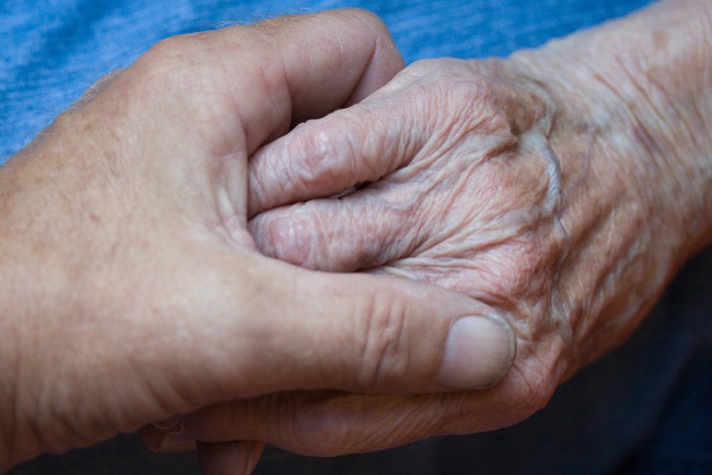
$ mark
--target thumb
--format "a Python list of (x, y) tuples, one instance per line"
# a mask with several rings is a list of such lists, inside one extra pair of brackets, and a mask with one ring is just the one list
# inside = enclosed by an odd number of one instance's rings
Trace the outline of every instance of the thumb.
[(431, 392), (452, 389), (481, 389), (492, 385), (508, 370), (514, 357), (515, 339), (512, 330), (493, 308), (456, 292), (395, 277), (364, 274), (330, 274), (301, 269), (276, 260), (264, 258), (265, 263), (248, 288), (249, 302), (246, 307), (244, 281), (233, 303), (230, 313), (242, 315), (238, 319), (219, 314), (209, 324), (210, 332), (202, 335), (219, 341), (205, 341), (199, 344), (225, 349), (219, 357), (231, 363), (215, 387), (231, 388), (232, 394), (223, 394), (226, 399), (297, 389), (335, 389), (358, 392), (396, 393)]

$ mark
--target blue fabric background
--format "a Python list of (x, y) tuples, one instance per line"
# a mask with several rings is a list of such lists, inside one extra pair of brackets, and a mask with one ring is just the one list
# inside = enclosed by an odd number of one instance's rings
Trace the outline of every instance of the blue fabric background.
[(350, 2), (339, 0), (242, 0), (0, 0), (0, 163), (26, 144), (59, 113), (78, 98), (93, 82), (112, 70), (127, 66), (154, 43), (168, 36), (218, 27), (229, 21), (249, 22), (280, 14), (313, 11), (348, 6), (366, 8), (379, 14), (390, 28), (397, 44), (408, 62), (425, 57), (453, 56), (465, 58), (507, 54), (518, 48), (536, 46), (547, 40), (628, 12), (647, 3), (647, 0), (543, 0), (536, 2), (521, 0), (358, 0)]
[[(587, 368), (558, 390), (549, 407), (524, 423), (507, 430), (465, 437), (432, 439), (404, 448), (376, 454), (330, 459), (308, 459), (270, 450), (259, 468), (258, 474), (407, 474), (411, 475), (506, 474), (646, 475), (712, 473), (712, 339), (711, 316), (712, 249), (692, 260), (628, 345)], [(407, 61), (438, 56), (470, 57), (503, 56), (518, 48), (528, 47), (626, 13), (646, 4), (648, 0), (450, 0), (363, 0), (347, 3), (336, 0), (243, 1), (211, 0), (0, 0), (0, 163), (21, 148), (97, 79), (114, 69), (126, 66), (154, 43), (171, 35), (219, 27), (230, 21), (248, 22), (285, 13), (297, 13), (353, 5), (375, 11), (385, 20)], [(97, 447), (57, 456), (46, 455), (9, 472), (13, 475), (57, 474), (62, 475), (186, 475), (199, 473), (194, 454), (154, 455), (142, 449), (134, 437), (122, 436)]]

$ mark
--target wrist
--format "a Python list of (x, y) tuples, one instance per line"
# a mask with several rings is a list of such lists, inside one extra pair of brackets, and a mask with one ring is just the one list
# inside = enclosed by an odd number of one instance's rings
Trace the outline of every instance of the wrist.
[[(512, 62), (545, 87), (556, 103), (559, 122), (567, 122), (568, 133), (589, 129), (592, 140), (600, 142), (599, 166), (609, 169), (609, 180), (633, 191), (665, 222), (660, 225), (677, 231), (680, 248), (679, 256), (682, 261), (712, 241), (712, 151), (712, 33), (712, 1), (669, 0), (655, 4), (632, 15), (548, 44), (541, 49), (514, 54)], [(608, 163), (600, 163), (602, 155), (608, 155)], [(586, 134), (579, 133), (583, 141)]]
[(52, 422), (52, 403), (57, 400), (50, 390), (63, 370), (55, 359), (46, 357), (52, 352), (47, 350), (61, 343), (62, 338), (51, 338), (50, 328), (60, 324), (58, 316), (73, 313), (67, 306), (67, 286), (71, 280), (59, 264), (56, 252), (69, 234), (51, 225), (60, 225), (63, 217), (47, 220), (45, 214), (46, 209), (64, 204), (57, 194), (48, 193), (40, 171), (62, 166), (49, 158), (44, 141), (40, 139), (39, 143), (35, 143), (14, 157), (0, 169), (0, 280), (0, 473), (43, 452), (61, 450), (61, 446), (47, 437)]
[[(693, 0), (673, 0), (656, 4), (634, 15), (550, 43), (540, 49), (518, 52), (507, 60), (511, 71), (529, 81), (544, 94), (552, 127), (546, 132), (551, 154), (560, 162), (557, 217), (572, 253), (566, 256), (560, 270), (560, 306), (566, 309), (567, 324), (575, 330), (567, 375), (625, 339), (656, 301), (678, 268), (695, 252), (709, 243), (712, 236), (712, 109), (711, 93), (712, 49), (705, 25), (710, 3)], [(579, 268), (587, 269), (585, 276), (575, 271)], [(576, 277), (567, 283), (567, 272)], [(599, 318), (605, 319), (606, 325), (598, 325)]]

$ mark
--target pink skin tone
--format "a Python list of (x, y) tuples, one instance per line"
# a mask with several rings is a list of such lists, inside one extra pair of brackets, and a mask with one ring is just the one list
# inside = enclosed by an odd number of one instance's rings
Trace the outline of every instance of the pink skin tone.
[(515, 424), (544, 406), (557, 386), (582, 366), (624, 341), (646, 314), (682, 262), (712, 239), (712, 61), (710, 1), (668, 0), (622, 20), (498, 61), (429, 60), (404, 67), (382, 22), (360, 11), (334, 12), (170, 39), (97, 87), (0, 172), (0, 336), (0, 471), (43, 452), (60, 452), (141, 428), (148, 446), (169, 451), (197, 447), (207, 475), (250, 473), (265, 441), (303, 454), (328, 455), (384, 449), (433, 435), (477, 432)]
[(312, 269), (391, 275), (453, 289), (493, 306), (512, 326), (517, 337), (517, 353), (512, 370), (495, 386), (485, 391), (415, 396), (363, 396), (339, 393), (298, 393), (217, 405), (183, 419), (182, 438), (216, 442), (254, 438), (303, 454), (330, 455), (374, 450), (400, 445), (429, 436), (490, 430), (517, 423), (545, 405), (558, 385), (584, 365), (626, 340), (656, 301), (675, 272), (694, 252), (709, 244), (712, 233), (712, 49), (712, 2), (684, 0), (661, 2), (634, 15), (503, 60), (467, 61), (444, 59), (422, 61), (409, 66), (384, 87), (356, 105), (298, 126), (284, 137), (260, 149), (250, 160), (250, 230), (263, 253)]
[[(217, 403), (297, 390), (324, 390), (405, 394), (483, 388), (502, 376), (513, 362), (513, 333), (493, 308), (455, 291), (387, 276), (324, 273), (304, 269), (261, 255), (247, 228), (248, 158), (261, 146), (288, 132), (290, 125), (360, 101), (389, 81), (404, 66), (383, 23), (373, 15), (359, 10), (340, 10), (173, 38), (156, 45), (129, 68), (102, 81), (27, 148), (0, 170), (0, 472), (44, 452), (57, 453), (91, 444), (181, 414), (191, 413)], [(227, 443), (200, 448), (206, 470), (215, 472), (223, 464), (242, 460), (246, 471), (257, 461), (261, 447)], [(466, 362), (459, 358), (461, 347), (475, 349)]]

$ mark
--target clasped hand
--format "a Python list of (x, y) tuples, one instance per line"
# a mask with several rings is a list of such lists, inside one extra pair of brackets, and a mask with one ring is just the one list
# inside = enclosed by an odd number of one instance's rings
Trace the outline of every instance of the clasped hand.
[[(286, 133), (292, 125), (358, 102), (390, 80), (404, 66), (383, 24), (371, 14), (351, 9), (308, 16), (276, 19), (255, 25), (173, 38), (158, 44), (127, 69), (101, 81), (25, 150), (13, 158), (0, 172), (0, 336), (0, 470), (46, 452), (62, 452), (225, 401), (252, 401), (293, 390), (337, 390), (364, 393), (418, 393), (487, 387), (496, 381), (511, 365), (514, 341), (510, 329), (494, 308), (455, 291), (392, 277), (313, 272), (261, 255), (247, 228), (248, 213), (264, 210), (259, 203), (248, 206), (250, 157), (263, 145)], [(299, 177), (285, 175), (260, 191), (263, 200), (290, 199), (289, 189)], [(208, 471), (213, 457), (214, 445), (200, 450)]]
[[(631, 109), (641, 89), (606, 56), (583, 62), (580, 45), (595, 44), (600, 52), (615, 34), (594, 34), (497, 61), (430, 60), (405, 68), (382, 22), (365, 12), (347, 10), (283, 19), (171, 39), (153, 48), (133, 65), (94, 87), (79, 104), (0, 171), (3, 339), (0, 349), (2, 463), (5, 468), (45, 451), (59, 452), (140, 428), (148, 446), (166, 451), (196, 446), (207, 473), (250, 473), (265, 441), (304, 454), (331, 455), (380, 449), (435, 435), (491, 430), (518, 422), (544, 406), (559, 383), (628, 336), (655, 301), (676, 268), (710, 236), (708, 226), (695, 217), (707, 214), (701, 162), (687, 159), (701, 153), (668, 140), (678, 125), (666, 124), (668, 97), (646, 96), (648, 109)], [(688, 180), (688, 192), (669, 199)], [(647, 133), (645, 149), (633, 138)], [(660, 218), (674, 215), (676, 227)]]

